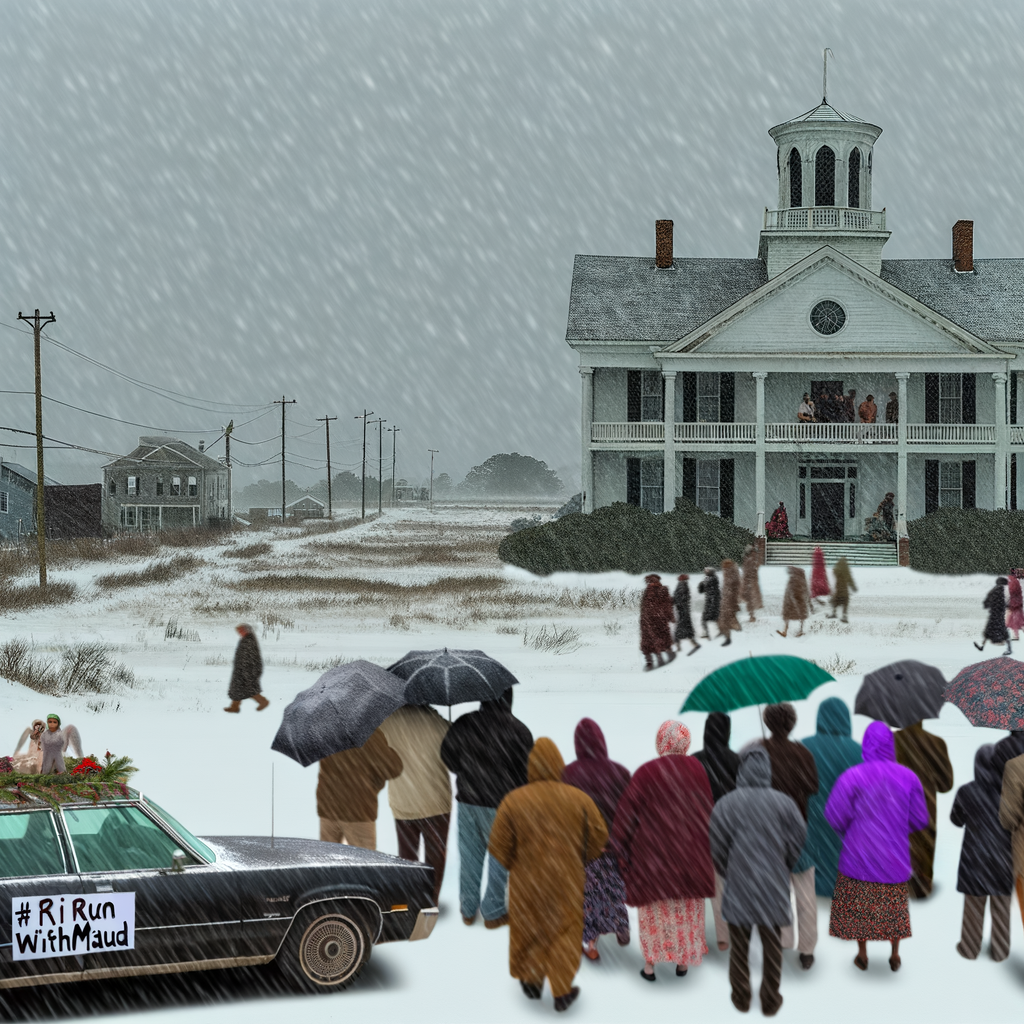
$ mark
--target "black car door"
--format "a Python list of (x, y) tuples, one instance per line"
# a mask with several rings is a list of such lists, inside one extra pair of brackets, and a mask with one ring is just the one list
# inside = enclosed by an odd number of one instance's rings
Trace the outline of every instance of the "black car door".
[[(33, 976), (81, 971), (84, 965), (84, 957), (69, 952), (70, 942), (61, 940), (62, 908), (68, 913), (59, 897), (78, 895), (81, 890), (79, 877), (72, 869), (52, 811), (48, 808), (19, 808), (0, 811), (0, 982)], [(44, 956), (51, 946), (51, 932), (57, 948), (57, 956)], [(72, 930), (65, 927), (65, 936)]]
[(135, 942), (133, 950), (105, 950), (88, 958), (87, 969), (166, 964), (183, 964), (201, 960), (233, 960), (237, 955), (240, 924), (238, 900), (231, 888), (231, 874), (186, 853), (182, 870), (172, 870), (173, 857), (181, 844), (135, 803), (101, 806), (65, 805), (61, 811), (81, 875), (83, 893), (107, 892), (135, 894)]

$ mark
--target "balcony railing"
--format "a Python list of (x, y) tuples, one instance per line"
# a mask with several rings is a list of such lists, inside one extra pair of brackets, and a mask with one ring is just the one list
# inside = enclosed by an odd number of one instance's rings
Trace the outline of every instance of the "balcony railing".
[(996, 428), (994, 424), (907, 424), (908, 444), (961, 444), (994, 443), (996, 439)]
[(882, 231), (886, 230), (885, 223), (885, 210), (877, 211), (853, 208), (817, 206), (774, 210), (765, 209), (764, 222), (764, 230), (793, 230)]
[(896, 423), (873, 424), (853, 423), (824, 423), (789, 422), (785, 423), (765, 423), (766, 443), (832, 442), (837, 443), (897, 443)]
[(593, 422), (591, 439), (595, 442), (665, 442), (664, 422), (643, 421), (622, 423), (606, 422)]
[(675, 424), (674, 437), (677, 442), (692, 443), (739, 442), (754, 443), (756, 435), (756, 423), (748, 423), (684, 422)]
[(1011, 425), (1009, 428), (1009, 436), (1010, 444), (1015, 445), (1019, 445), (1024, 444), (1024, 426), (1015, 426)]

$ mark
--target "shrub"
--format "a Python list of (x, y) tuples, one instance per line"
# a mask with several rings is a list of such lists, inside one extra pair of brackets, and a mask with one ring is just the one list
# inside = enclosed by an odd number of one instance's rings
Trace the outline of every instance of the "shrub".
[(1004, 510), (962, 509), (948, 507), (939, 509), (921, 518), (908, 522), (910, 567), (923, 572), (946, 574), (971, 574), (978, 573), (1003, 574), (1016, 567), (1024, 566), (1024, 516), (1020, 512)]
[(155, 562), (140, 570), (112, 573), (97, 577), (95, 585), (106, 590), (170, 582), (187, 574), (193, 573), (205, 565), (205, 561), (190, 553), (175, 556), (169, 559)]
[(75, 600), (78, 592), (76, 587), (73, 583), (62, 581), (58, 582), (49, 582), (44, 589), (35, 584), (12, 585), (6, 584), (0, 588), (0, 614), (11, 612), (26, 611), (40, 606), (66, 604)]
[(0, 646), (0, 676), (19, 683), (42, 694), (53, 696), (66, 696), (83, 693), (105, 693), (136, 685), (136, 679), (131, 669), (110, 657), (111, 648), (101, 643), (84, 643), (61, 648), (59, 663), (53, 659), (41, 659), (35, 656), (29, 643), (21, 638), (16, 638)]
[(617, 570), (638, 574), (651, 571), (682, 572), (696, 571), (727, 558), (741, 560), (745, 546), (754, 540), (752, 533), (717, 516), (702, 512), (692, 502), (679, 498), (674, 511), (656, 514), (626, 503), (617, 503), (597, 509), (588, 515), (571, 513), (551, 522), (514, 533), (505, 538), (498, 549), (502, 560), (542, 576), (558, 571), (599, 572)]

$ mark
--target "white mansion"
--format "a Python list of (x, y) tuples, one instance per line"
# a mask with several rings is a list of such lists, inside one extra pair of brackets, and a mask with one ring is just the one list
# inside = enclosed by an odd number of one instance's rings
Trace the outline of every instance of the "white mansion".
[[(882, 129), (823, 104), (769, 131), (778, 148), (778, 210), (765, 210), (757, 259), (673, 258), (671, 221), (658, 221), (655, 257), (575, 257), (566, 340), (579, 354), (582, 383), (582, 473), (585, 511), (622, 500), (657, 511), (672, 509), (678, 494), (763, 536), (766, 517), (783, 501), (792, 533), (829, 541), (857, 537), (887, 491), (896, 493), (896, 532), (905, 536), (905, 522), (943, 505), (988, 508), (1024, 507), (1016, 455), (1024, 450), (1024, 391), (1018, 385), (1024, 348), (1024, 259), (973, 260), (973, 222), (954, 224), (952, 259), (885, 260), (886, 213), (872, 208), (872, 153)], [(814, 418), (797, 419), (804, 392), (816, 403)], [(878, 415), (856, 415), (870, 394)]]

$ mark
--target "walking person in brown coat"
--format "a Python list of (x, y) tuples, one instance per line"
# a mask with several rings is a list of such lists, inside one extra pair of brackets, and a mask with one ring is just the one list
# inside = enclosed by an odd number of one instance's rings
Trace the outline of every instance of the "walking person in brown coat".
[(912, 874), (907, 887), (912, 898), (925, 898), (931, 893), (933, 882), (933, 865), (936, 842), (936, 792), (949, 792), (953, 785), (953, 770), (944, 740), (925, 731), (920, 721), (913, 725), (896, 732), (894, 738), (897, 762), (913, 771), (922, 783), (929, 817), (928, 826), (910, 835), (910, 850)]
[(783, 599), (782, 615), (784, 622), (784, 629), (777, 632), (783, 637), (787, 636), (790, 621), (797, 620), (800, 624), (800, 632), (795, 636), (802, 636), (804, 631), (804, 622), (809, 615), (810, 598), (806, 575), (802, 568), (791, 565), (788, 569), (789, 577)]
[(838, 611), (842, 610), (842, 623), (848, 623), (847, 613), (851, 587), (854, 592), (857, 588), (853, 580), (852, 575), (847, 559), (844, 555), (837, 562), (834, 569), (835, 586), (831, 598), (832, 612), (826, 617), (834, 619)]
[(722, 583), (721, 600), (717, 624), (719, 633), (726, 638), (721, 646), (728, 646), (731, 642), (730, 631), (741, 631), (741, 626), (738, 620), (738, 614), (740, 603), (741, 580), (739, 569), (735, 562), (730, 559), (726, 559), (721, 562), (722, 576)]
[(399, 778), (404, 767), (400, 757), (389, 745), (382, 731), (379, 727), (362, 746), (338, 752), (320, 761), (317, 797), (321, 841), (344, 843), (369, 849), (376, 849), (376, 822), (378, 811), (378, 794), (388, 780)]
[(263, 665), (258, 643), (251, 626), (242, 623), (235, 628), (241, 638), (236, 648), (228, 694), (231, 704), (223, 710), (230, 713), (239, 713), (242, 700), (253, 698), (257, 703), (257, 711), (263, 711), (270, 701), (262, 695), (260, 683)]
[(1015, 879), (1015, 887), (1022, 919), (1024, 922), (1024, 755), (1020, 755), (1007, 762), (1003, 771), (999, 816), (1001, 826), (1011, 833), (1013, 868)]
[(754, 612), (763, 608), (763, 601), (759, 585), (758, 574), (760, 563), (759, 553), (753, 545), (747, 545), (745, 549), (742, 564), (742, 597), (748, 612), (750, 622), (756, 621)]
[(509, 793), (500, 804), (490, 833), (489, 852), (509, 873), (510, 975), (520, 980), (524, 992), (531, 1000), (540, 998), (545, 977), (549, 980), (557, 1011), (565, 1011), (579, 995), (579, 988), (571, 984), (580, 964), (583, 937), (585, 866), (600, 855), (609, 839), (604, 817), (592, 798), (578, 788), (561, 782), (565, 764), (554, 742), (544, 736), (536, 741), (528, 759), (528, 784)]
[[(655, 574), (651, 574), (645, 577), (646, 587), (641, 597), (640, 610), (640, 647), (645, 659), (645, 672), (667, 663), (661, 659), (663, 654), (667, 654), (667, 662), (675, 659), (671, 626), (675, 619), (675, 614), (672, 599), (667, 588), (661, 584), (661, 577)], [(657, 657), (657, 667), (652, 661), (652, 655)]]

